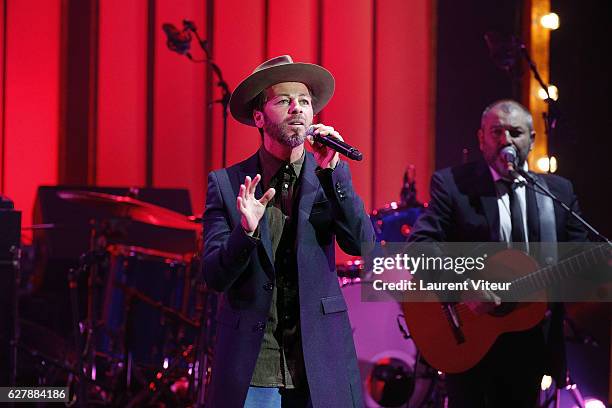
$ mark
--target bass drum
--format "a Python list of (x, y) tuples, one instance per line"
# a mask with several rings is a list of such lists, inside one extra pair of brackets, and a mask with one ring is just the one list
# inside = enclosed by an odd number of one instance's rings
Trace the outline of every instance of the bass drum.
[(363, 387), (364, 402), (367, 408), (391, 407), (408, 408), (419, 408), (429, 402), (435, 383), (435, 372), (422, 361), (416, 364), (417, 352), (414, 342), (406, 337), (400, 328), (404, 321), (400, 304), (389, 297), (389, 301), (362, 302), (361, 291), (364, 284), (371, 284), (371, 281), (361, 281), (357, 279), (350, 281), (343, 279), (342, 292), (347, 303)]
[[(133, 246), (112, 245), (108, 248), (111, 255), (109, 274), (106, 284), (104, 299), (103, 319), (105, 323), (105, 335), (101, 337), (98, 349), (113, 356), (123, 358), (125, 352), (129, 351), (136, 363), (151, 366), (160, 366), (172, 349), (178, 348), (173, 340), (179, 337), (185, 337), (176, 321), (170, 319), (160, 311), (160, 306), (165, 306), (176, 312), (187, 314), (190, 310), (190, 283), (189, 256)], [(188, 338), (193, 337), (193, 333), (188, 333)], [(145, 297), (149, 301), (141, 301)]]

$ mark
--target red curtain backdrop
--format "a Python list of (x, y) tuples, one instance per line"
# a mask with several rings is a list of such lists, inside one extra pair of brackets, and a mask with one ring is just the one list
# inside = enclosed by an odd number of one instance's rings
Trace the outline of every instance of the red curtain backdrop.
[(98, 103), (97, 184), (104, 186), (140, 186), (145, 183), (146, 103), (147, 91), (146, 87), (147, 41), (147, 0), (135, 0), (127, 2), (120, 0), (105, 0), (100, 3), (99, 32)]
[[(203, 210), (207, 171), (221, 167), (222, 129), (220, 104), (213, 104), (212, 123), (206, 123), (206, 87), (213, 86), (213, 100), (221, 97), (218, 88), (205, 82), (206, 64), (195, 64), (167, 49), (161, 25), (166, 21), (181, 27), (182, 18), (194, 21), (201, 35), (208, 38), (213, 55), (231, 90), (264, 59), (289, 53), (295, 60), (323, 64), (336, 78), (336, 95), (318, 119), (340, 131), (346, 140), (363, 150), (365, 161), (351, 163), (357, 192), (364, 198), (368, 212), (398, 198), (404, 169), (409, 162), (416, 165), (420, 200), (427, 200), (428, 181), (433, 169), (434, 13), (432, 1), (312, 0), (297, 4), (274, 0), (222, 0), (136, 1), (99, 0), (97, 66), (96, 185), (143, 186), (147, 181), (147, 164), (151, 170), (152, 187), (180, 187), (189, 189), (196, 214)], [(14, 199), (17, 207), (24, 212), (24, 224), (29, 224), (37, 185), (61, 183), (58, 179), (59, 107), (61, 54), (70, 58), (70, 52), (62, 52), (62, 19), (79, 17), (61, 14), (62, 0), (29, 1), (4, 0), (7, 14), (0, 36), (2, 77), (1, 141), (3, 193)], [(229, 118), (227, 161), (230, 165), (251, 155), (259, 146), (258, 132)], [(191, 51), (195, 58), (204, 58), (194, 40)]]
[(2, 193), (13, 199), (17, 209), (23, 211), (23, 224), (28, 225), (31, 221), (31, 217), (37, 185), (57, 183), (58, 165), (60, 49), (60, 30), (61, 0), (38, 1), (33, 3), (16, 0), (6, 0), (2, 5), (6, 15), (0, 30), (4, 32), (2, 40), (3, 67), (2, 112), (3, 167), (0, 171), (4, 182)]

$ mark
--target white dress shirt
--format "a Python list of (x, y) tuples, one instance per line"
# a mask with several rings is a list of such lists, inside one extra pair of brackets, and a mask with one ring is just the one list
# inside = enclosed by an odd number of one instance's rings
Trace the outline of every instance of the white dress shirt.
[[(509, 192), (507, 184), (508, 180), (501, 177), (493, 167), (489, 166), (490, 171), (494, 180), (498, 198), (497, 200), (499, 212), (500, 224), (500, 242), (512, 242), (512, 229)], [(526, 207), (526, 181), (521, 175), (512, 182), (521, 184), (514, 189), (518, 198), (521, 210), (525, 242), (528, 242), (527, 210)], [(524, 167), (525, 171), (528, 170), (526, 161)]]

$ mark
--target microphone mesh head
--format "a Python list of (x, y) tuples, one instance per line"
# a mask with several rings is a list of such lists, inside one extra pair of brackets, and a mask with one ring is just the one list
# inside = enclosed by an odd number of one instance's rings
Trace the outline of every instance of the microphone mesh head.
[(508, 162), (516, 165), (517, 163), (518, 155), (516, 149), (512, 146), (506, 146), (501, 150), (500, 155)]

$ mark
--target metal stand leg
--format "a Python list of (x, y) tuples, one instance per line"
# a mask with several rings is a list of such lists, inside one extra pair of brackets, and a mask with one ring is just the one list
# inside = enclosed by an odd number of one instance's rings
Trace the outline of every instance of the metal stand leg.
[[(78, 294), (78, 288), (77, 279), (79, 272), (83, 270), (84, 266), (81, 266), (78, 270), (70, 269), (68, 276), (69, 282), (69, 290), (72, 315), (73, 333), (73, 338), (75, 350), (80, 354), (82, 349), (81, 334), (79, 317)], [(87, 407), (87, 396), (88, 380), (82, 358), (78, 358), (77, 363), (77, 372), (76, 381), (78, 381), (77, 392), (77, 400), (80, 407)]]
[[(9, 385), (13, 387), (17, 386), (18, 362), (18, 353), (20, 337), (19, 312), (19, 293), (21, 281), (20, 267), (21, 249), (16, 246), (12, 246), (10, 252), (13, 257), (11, 262), (13, 273), (13, 280), (12, 311), (13, 315), (12, 322), (12, 334), (10, 340), (10, 358)], [(13, 402), (8, 405), (13, 408)]]

